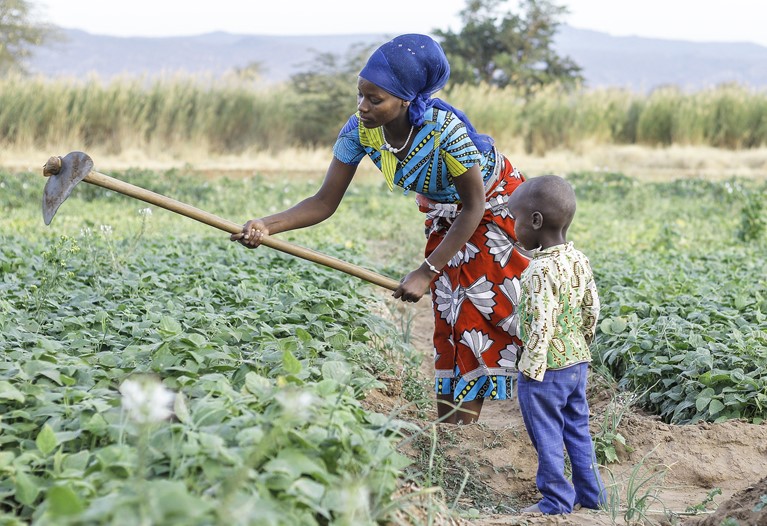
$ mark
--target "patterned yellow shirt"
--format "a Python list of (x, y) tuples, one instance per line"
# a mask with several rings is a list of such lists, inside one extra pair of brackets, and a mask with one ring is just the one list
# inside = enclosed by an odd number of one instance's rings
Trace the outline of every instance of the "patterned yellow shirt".
[(600, 306), (596, 287), (588, 258), (574, 247), (571, 242), (535, 252), (529, 265), (521, 275), (520, 320), (520, 336), (524, 345), (518, 365), (519, 370), (529, 378), (542, 382), (546, 369), (559, 369), (579, 363), (591, 361), (589, 346), (594, 337)]

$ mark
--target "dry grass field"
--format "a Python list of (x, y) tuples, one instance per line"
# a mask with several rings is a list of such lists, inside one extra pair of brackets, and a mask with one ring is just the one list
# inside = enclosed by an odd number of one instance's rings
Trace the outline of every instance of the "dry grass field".
[[(764, 180), (767, 176), (767, 148), (744, 150), (727, 150), (698, 146), (674, 146), (662, 148), (651, 148), (640, 146), (584, 145), (577, 150), (559, 150), (548, 152), (543, 156), (524, 153), (521, 147), (498, 145), (500, 150), (529, 177), (548, 173), (564, 174), (583, 171), (598, 171), (619, 172), (642, 181), (655, 181), (682, 178), (722, 179), (737, 176)], [(289, 149), (278, 151), (253, 151), (235, 156), (208, 156), (203, 148), (190, 147), (185, 151), (170, 152), (126, 151), (117, 156), (95, 150), (86, 152), (93, 158), (97, 170), (104, 172), (135, 167), (158, 170), (187, 166), (213, 177), (220, 175), (236, 176), (240, 174), (249, 175), (255, 173), (282, 178), (286, 176), (320, 180), (332, 155), (330, 147), (319, 149)], [(73, 148), (63, 145), (56, 150), (43, 152), (6, 149), (0, 150), (0, 166), (15, 170), (36, 170), (51, 155), (64, 155)], [(359, 172), (363, 177), (376, 177), (373, 164), (362, 162)]]

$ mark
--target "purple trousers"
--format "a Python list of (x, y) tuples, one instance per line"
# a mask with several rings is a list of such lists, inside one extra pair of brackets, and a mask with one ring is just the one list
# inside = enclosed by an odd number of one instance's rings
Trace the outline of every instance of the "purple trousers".
[[(597, 509), (606, 502), (606, 493), (598, 468), (589, 429), (589, 411), (586, 395), (588, 364), (582, 363), (563, 369), (547, 370), (542, 382), (532, 380), (520, 373), (518, 377), (518, 401), (528, 434), (538, 455), (537, 486), (543, 497), (538, 504), (541, 511), (546, 514), (558, 514), (571, 513), (576, 502), (587, 508)], [(565, 448), (570, 459), (572, 470), (572, 484), (565, 476)]]

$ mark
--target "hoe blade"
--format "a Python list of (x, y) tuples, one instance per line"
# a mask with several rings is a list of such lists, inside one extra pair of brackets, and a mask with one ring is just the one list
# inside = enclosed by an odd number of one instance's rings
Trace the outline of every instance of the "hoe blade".
[(42, 209), (45, 224), (49, 225), (53, 217), (60, 206), (67, 198), (70, 194), (73, 188), (81, 181), (86, 178), (93, 168), (93, 161), (88, 155), (82, 152), (72, 152), (61, 158), (61, 167), (58, 173), (50, 175), (44, 189)]

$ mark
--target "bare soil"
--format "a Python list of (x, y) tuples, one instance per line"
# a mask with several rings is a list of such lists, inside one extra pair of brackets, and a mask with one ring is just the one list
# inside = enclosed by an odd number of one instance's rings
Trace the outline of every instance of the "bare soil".
[[(635, 408), (630, 409), (621, 420), (618, 429), (628, 446), (617, 450), (619, 460), (602, 468), (602, 474), (613, 498), (621, 499), (607, 511), (578, 510), (569, 515), (519, 514), (520, 509), (540, 499), (535, 483), (537, 457), (527, 435), (516, 400), (486, 403), (478, 423), (458, 426), (443, 425), (437, 426), (438, 444), (446, 444), (441, 451), (447, 461), (471, 472), (472, 480), (460, 493), (454, 488), (444, 488), (445, 510), (458, 498), (464, 512), (460, 518), (446, 514), (431, 524), (599, 526), (617, 524), (679, 524), (687, 526), (718, 526), (728, 517), (737, 520), (738, 525), (767, 525), (767, 505), (761, 511), (753, 511), (767, 493), (767, 424), (756, 425), (741, 421), (681, 426), (667, 424)], [(431, 378), (432, 353), (431, 334), (433, 325), (430, 302), (423, 300), (412, 307), (413, 323), (411, 342), (425, 356), (421, 372), (424, 378)], [(405, 405), (399, 379), (388, 379), (388, 390), (372, 392), (365, 403), (378, 412), (392, 412)], [(592, 414), (592, 433), (601, 425), (614, 390), (593, 374), (593, 379), (589, 394)], [(650, 505), (645, 518), (636, 515), (629, 521), (625, 515), (632, 507), (632, 493), (638, 497), (648, 494)], [(412, 411), (403, 413), (405, 418), (427, 430), (436, 417), (431, 407), (425, 416)], [(405, 451), (417, 458), (419, 451), (411, 443)], [(498, 502), (502, 503), (504, 513), (498, 513)], [(467, 515), (467, 508), (475, 512)]]

